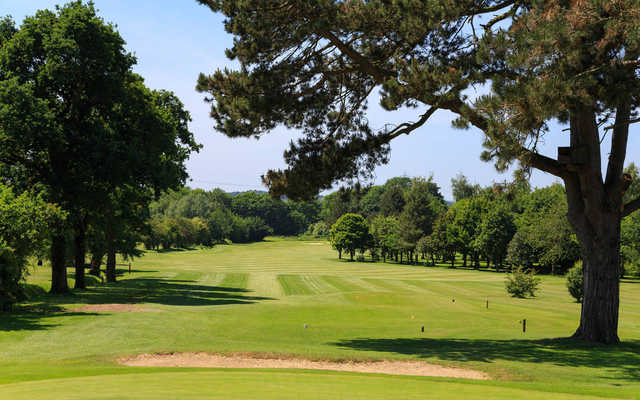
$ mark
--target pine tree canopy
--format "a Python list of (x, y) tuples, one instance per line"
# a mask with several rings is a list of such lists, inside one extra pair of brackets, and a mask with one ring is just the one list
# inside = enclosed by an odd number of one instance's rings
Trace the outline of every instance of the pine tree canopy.
[[(200, 74), (197, 89), (206, 93), (216, 129), (231, 137), (259, 137), (280, 126), (302, 130), (304, 135), (285, 152), (286, 170), (270, 170), (262, 178), (273, 194), (307, 198), (337, 182), (369, 175), (375, 166), (388, 161), (390, 140), (424, 126), (437, 109), (449, 110), (458, 116), (453, 125), (460, 128), (474, 126), (485, 133), (483, 159), (492, 160), (500, 171), (518, 161), (523, 170), (533, 167), (564, 178), (571, 172), (566, 163), (538, 153), (536, 145), (550, 132), (549, 122), (557, 119), (565, 124), (585, 113), (599, 124), (602, 133), (613, 133), (612, 159), (609, 184), (620, 185), (629, 123), (637, 121), (637, 109), (640, 98), (639, 54), (640, 48), (640, 3), (635, 0), (598, 1), (594, 0), (549, 1), (479, 0), (244, 0), (197, 0), (225, 17), (225, 29), (234, 35), (234, 43), (226, 56), (240, 62), (240, 70), (219, 70), (211, 75)], [(415, 110), (415, 119), (377, 130), (370, 126), (366, 117), (368, 101), (375, 90), (379, 92), (381, 106), (390, 112), (406, 106)], [(600, 146), (588, 146), (589, 165), (600, 168)], [(583, 130), (581, 144), (600, 139), (597, 132)], [(469, 89), (481, 87), (489, 94), (475, 98), (469, 97)]]

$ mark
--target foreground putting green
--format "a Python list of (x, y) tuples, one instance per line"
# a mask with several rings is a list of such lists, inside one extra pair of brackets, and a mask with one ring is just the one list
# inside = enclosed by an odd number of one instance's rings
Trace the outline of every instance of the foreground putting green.
[[(133, 263), (132, 275), (123, 270), (118, 284), (98, 285), (69, 296), (46, 296), (12, 314), (0, 314), (0, 398), (70, 398), (94, 399), (133, 398), (317, 399), (438, 398), (578, 398), (582, 396), (640, 398), (640, 282), (622, 282), (621, 290), (620, 346), (605, 347), (549, 338), (569, 336), (578, 324), (579, 307), (569, 296), (561, 277), (544, 277), (541, 291), (535, 299), (516, 299), (506, 296), (503, 273), (340, 261), (324, 242), (271, 239), (257, 244), (224, 246), (203, 250), (150, 253)], [(178, 351), (269, 353), (327, 360), (410, 359), (483, 371), (495, 378), (493, 382), (315, 371), (188, 369), (123, 367), (114, 362), (119, 355)], [(135, 303), (141, 312), (99, 312), (85, 306)], [(46, 288), (48, 270), (37, 269), (29, 280)], [(521, 320), (527, 319), (527, 331), (523, 334)]]

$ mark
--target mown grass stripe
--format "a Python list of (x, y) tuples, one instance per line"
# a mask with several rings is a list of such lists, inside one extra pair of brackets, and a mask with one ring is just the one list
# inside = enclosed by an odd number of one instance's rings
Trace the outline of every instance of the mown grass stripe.
[(234, 288), (242, 289), (246, 289), (248, 285), (248, 274), (244, 273), (227, 273), (224, 278), (220, 284), (221, 287)]
[(299, 275), (278, 275), (277, 278), (285, 295), (307, 295), (312, 294), (311, 290), (307, 286)]
[(332, 276), (322, 276), (322, 278), (329, 284), (341, 292), (345, 292), (360, 291), (364, 290), (362, 287), (349, 280), (340, 277)]

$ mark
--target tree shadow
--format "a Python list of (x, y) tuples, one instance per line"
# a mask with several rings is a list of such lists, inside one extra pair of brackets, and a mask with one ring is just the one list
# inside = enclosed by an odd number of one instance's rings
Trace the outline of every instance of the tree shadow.
[(357, 339), (346, 339), (330, 344), (339, 347), (360, 350), (385, 352), (416, 356), (423, 358), (434, 358), (447, 361), (472, 361), (489, 363), (498, 360), (538, 363), (549, 363), (560, 366), (599, 368), (607, 368), (602, 378), (640, 381), (640, 340), (628, 341), (615, 346), (595, 345), (569, 339), (517, 340), (459, 339), (399, 338), (395, 339), (381, 338), (359, 338)]
[(96, 316), (101, 315), (94, 313), (68, 312), (62, 307), (43, 304), (31, 304), (29, 305), (17, 305), (12, 312), (6, 312), (0, 313), (0, 331), (44, 330), (50, 329), (60, 325), (59, 323), (53, 323), (45, 322), (47, 318), (58, 317), (89, 316)]
[(251, 304), (261, 301), (274, 299), (266, 297), (248, 296), (248, 289), (191, 284), (192, 281), (157, 278), (134, 278), (126, 279), (113, 283), (91, 287), (80, 291), (76, 291), (69, 295), (59, 296), (46, 296), (43, 301), (53, 305), (66, 304), (126, 304), (147, 303), (176, 306), (207, 306), (241, 304)]
[[(145, 270), (133, 269), (132, 268), (131, 273), (156, 273), (160, 271), (154, 270)], [(116, 271), (116, 275), (124, 275), (129, 273), (129, 272), (128, 268), (117, 268)], [(102, 271), (103, 273), (105, 272), (103, 271)]]

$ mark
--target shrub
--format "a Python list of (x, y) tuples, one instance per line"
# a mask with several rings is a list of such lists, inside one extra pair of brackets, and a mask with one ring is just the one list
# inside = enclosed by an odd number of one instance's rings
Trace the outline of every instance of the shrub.
[(578, 303), (582, 302), (583, 296), (583, 273), (582, 266), (583, 265), (579, 264), (574, 267), (568, 270), (566, 277), (567, 278), (566, 285), (571, 296), (575, 298)]
[(507, 292), (513, 297), (524, 298), (527, 294), (532, 297), (534, 297), (541, 279), (536, 277), (534, 271), (530, 270), (528, 272), (519, 267), (506, 277), (505, 284)]
[(627, 266), (626, 265), (625, 271), (628, 276), (635, 278), (639, 278), (640, 276), (640, 261), (637, 260), (631, 264)]

